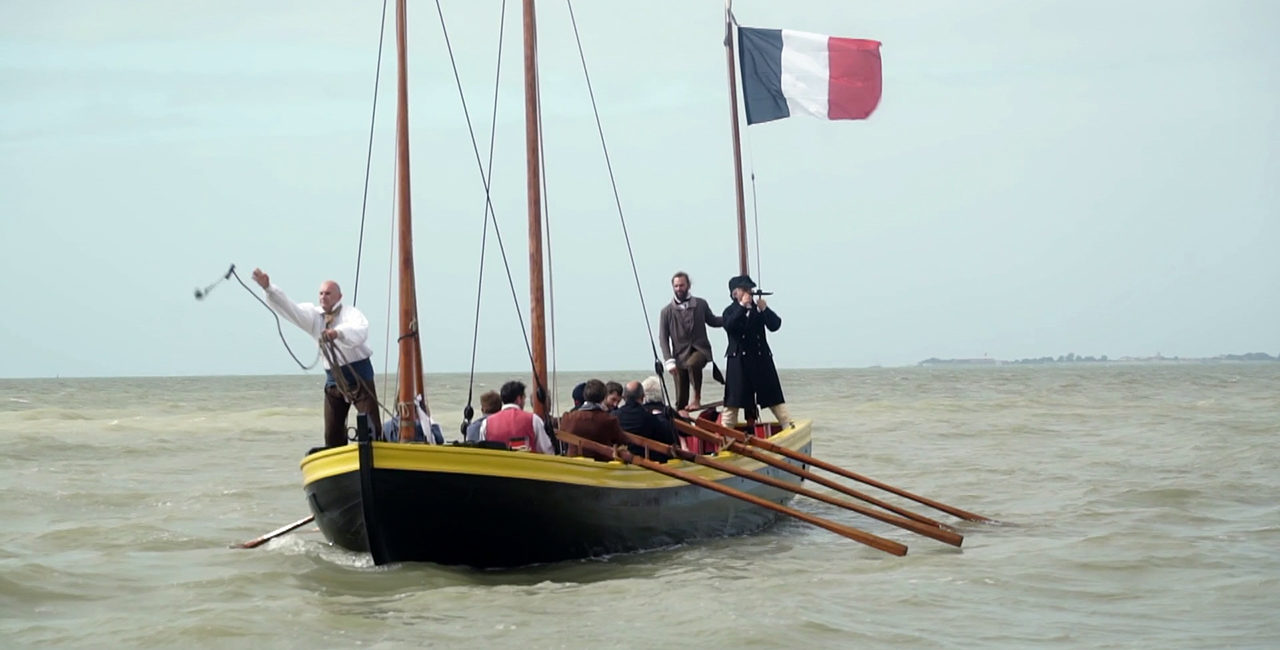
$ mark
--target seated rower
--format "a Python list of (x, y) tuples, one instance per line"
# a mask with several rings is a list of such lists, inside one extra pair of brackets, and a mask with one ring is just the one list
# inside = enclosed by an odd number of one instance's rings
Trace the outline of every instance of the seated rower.
[[(673, 426), (669, 421), (664, 423), (644, 406), (645, 392), (641, 382), (631, 381), (626, 384), (623, 394), (624, 401), (621, 406), (612, 412), (624, 430), (630, 433), (670, 445), (678, 444), (675, 435)], [(649, 451), (641, 445), (630, 445), (630, 451), (634, 454), (648, 457), (658, 462), (665, 462), (670, 459), (667, 455)]]
[(620, 383), (613, 381), (605, 382), (606, 394), (605, 398), (601, 404), (607, 412), (611, 412), (619, 407), (623, 398), (623, 387)]
[(525, 386), (521, 381), (514, 380), (506, 383), (500, 388), (499, 394), (502, 404), (501, 410), (483, 420), (480, 427), (479, 440), (483, 441), (502, 442), (514, 450), (548, 454), (556, 453), (546, 430), (545, 425), (540, 416), (524, 410), (526, 402)]
[(465, 434), (465, 440), (468, 442), (477, 442), (481, 439), (480, 435), (482, 424), (488, 417), (500, 411), (502, 407), (502, 402), (498, 392), (490, 390), (480, 395), (481, 416), (468, 425)]
[(675, 427), (673, 421), (678, 416), (676, 411), (664, 403), (664, 397), (660, 378), (656, 376), (650, 376), (641, 382), (644, 392), (644, 408), (654, 415), (666, 426), (674, 431)]
[[(617, 419), (609, 414), (602, 405), (607, 393), (604, 383), (597, 379), (590, 379), (584, 386), (583, 395), (584, 401), (580, 408), (566, 414), (561, 418), (559, 427), (564, 431), (601, 444), (610, 446), (627, 444), (622, 429)], [(566, 455), (576, 456), (581, 455), (602, 461), (610, 461), (614, 458), (588, 450), (583, 450), (571, 444), (567, 446)]]

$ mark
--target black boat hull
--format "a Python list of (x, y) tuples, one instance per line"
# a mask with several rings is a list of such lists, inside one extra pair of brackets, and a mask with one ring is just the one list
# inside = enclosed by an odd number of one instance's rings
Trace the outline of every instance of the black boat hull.
[[(768, 526), (781, 516), (769, 509), (632, 466), (534, 454), (470, 448), (371, 443), (372, 468), (367, 487), (373, 497), (367, 504), (363, 499), (357, 445), (319, 452), (304, 459), (305, 490), (308, 502), (322, 532), (332, 543), (355, 552), (370, 552), (376, 563), (420, 561), (485, 568), (511, 567), (664, 547), (694, 539), (747, 534)], [(668, 465), (780, 504), (793, 497), (790, 492), (680, 461)], [(799, 484), (797, 476), (729, 453), (717, 458), (751, 471)], [(810, 448), (809, 423), (774, 437), (790, 447), (807, 453)]]

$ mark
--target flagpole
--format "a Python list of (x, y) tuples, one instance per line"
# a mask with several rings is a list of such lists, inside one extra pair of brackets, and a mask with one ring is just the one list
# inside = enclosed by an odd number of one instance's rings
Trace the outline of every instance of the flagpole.
[(731, 112), (731, 124), (733, 147), (738, 236), (739, 275), (748, 275), (749, 271), (744, 191), (736, 83), (736, 74), (734, 56), (733, 21), (731, 7), (732, 0), (725, 0), (725, 32), (724, 43), (726, 51)]

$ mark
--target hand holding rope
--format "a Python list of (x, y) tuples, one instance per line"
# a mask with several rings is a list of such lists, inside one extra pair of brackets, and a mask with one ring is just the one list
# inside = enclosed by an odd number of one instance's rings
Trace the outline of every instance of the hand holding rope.
[(310, 364), (303, 364), (290, 347), (283, 333), (283, 329), (279, 317), (263, 299), (246, 284), (236, 272), (235, 264), (233, 263), (222, 277), (202, 289), (198, 288), (194, 291), (196, 300), (204, 300), (218, 284), (234, 276), (239, 284), (271, 313), (275, 320), (279, 337), (286, 350), (302, 370), (310, 370), (316, 366), (319, 361), (320, 355), (319, 350), (316, 356)]

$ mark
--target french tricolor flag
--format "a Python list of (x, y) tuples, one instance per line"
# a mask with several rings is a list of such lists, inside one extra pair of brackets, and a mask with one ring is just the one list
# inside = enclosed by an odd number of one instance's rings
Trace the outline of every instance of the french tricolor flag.
[(797, 31), (738, 27), (739, 52), (745, 111), (748, 125), (787, 117), (797, 111), (828, 119), (865, 119), (874, 111), (881, 97), (881, 73), (880, 42), (866, 39), (839, 38)]

